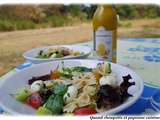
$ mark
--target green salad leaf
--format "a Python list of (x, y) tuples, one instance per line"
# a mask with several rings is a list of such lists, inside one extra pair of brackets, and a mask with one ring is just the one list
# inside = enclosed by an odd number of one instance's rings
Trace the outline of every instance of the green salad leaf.
[(36, 112), (37, 115), (52, 115), (52, 111), (51, 111), (45, 107), (39, 107), (37, 111)]
[(68, 87), (66, 85), (62, 84), (55, 86), (54, 89), (54, 93), (58, 95), (62, 95), (63, 96), (67, 91)]
[(62, 68), (61, 77), (67, 78), (70, 79), (72, 78), (74, 72), (82, 73), (83, 72), (90, 72), (93, 70), (90, 68), (78, 66), (77, 67), (65, 68), (64, 67)]
[(71, 68), (72, 72), (91, 72), (92, 70), (93, 69), (81, 66), (76, 66), (78, 67), (73, 67)]
[(63, 66), (62, 71), (60, 74), (61, 74), (61, 77), (68, 78), (72, 78), (72, 70), (69, 68), (64, 68)]
[(63, 95), (67, 92), (68, 88), (66, 85), (62, 84), (57, 84), (54, 88), (54, 94), (51, 95), (48, 99), (44, 106), (48, 109), (51, 110), (53, 114), (60, 114), (62, 112), (64, 104)]
[(47, 58), (47, 56), (43, 50), (40, 50), (37, 56), (35, 57), (38, 58)]
[(54, 53), (49, 57), (54, 58), (61, 58), (63, 56), (59, 53)]
[(64, 104), (63, 97), (63, 96), (56, 94), (58, 95), (54, 95), (54, 94), (50, 96), (45, 105), (46, 108), (52, 111), (53, 114), (60, 114), (62, 112)]

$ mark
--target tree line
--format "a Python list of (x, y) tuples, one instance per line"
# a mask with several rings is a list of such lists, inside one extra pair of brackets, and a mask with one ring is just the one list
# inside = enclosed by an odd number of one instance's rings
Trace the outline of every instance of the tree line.
[[(65, 5), (55, 4), (52, 4), (48, 5), (1, 5), (0, 8), (0, 30), (2, 31), (25, 29), (41, 28), (46, 27), (53, 27), (70, 25), (91, 20), (95, 11), (97, 7), (97, 5)], [(155, 5), (115, 5), (115, 8), (121, 20), (122, 19), (134, 19), (151, 18), (155, 18), (160, 17), (160, 7)]]

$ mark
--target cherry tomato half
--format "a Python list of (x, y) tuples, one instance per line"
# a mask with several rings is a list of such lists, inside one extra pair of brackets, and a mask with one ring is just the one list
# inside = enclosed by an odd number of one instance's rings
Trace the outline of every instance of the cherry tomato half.
[(82, 116), (96, 114), (97, 113), (96, 110), (89, 108), (78, 108), (80, 109), (76, 109), (74, 113), (74, 115), (77, 115)]
[(27, 100), (27, 104), (31, 106), (36, 109), (40, 107), (43, 103), (43, 101), (39, 93), (35, 92), (37, 93), (32, 93), (31, 96), (29, 96)]

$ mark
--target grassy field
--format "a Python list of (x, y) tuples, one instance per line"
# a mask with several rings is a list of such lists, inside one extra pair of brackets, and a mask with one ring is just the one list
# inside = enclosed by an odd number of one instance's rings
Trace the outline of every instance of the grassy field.
[[(23, 62), (24, 60), (22, 56), (23, 52), (30, 49), (37, 47), (50, 45), (63, 44), (71, 44), (83, 42), (86, 42), (92, 39), (92, 27), (90, 23), (84, 23), (86, 24), (82, 24), (74, 26), (69, 27), (49, 28), (45, 29), (29, 30), (18, 31), (8, 32), (0, 32), (0, 75), (2, 75), (6, 73), (17, 65)], [(140, 20), (120, 21), (120, 22), (118, 30), (118, 37), (120, 38), (132, 37), (136, 38), (140, 37), (141, 38), (145, 37), (156, 38), (160, 38), (160, 19), (152, 19), (148, 20), (142, 19), (144, 20)]]

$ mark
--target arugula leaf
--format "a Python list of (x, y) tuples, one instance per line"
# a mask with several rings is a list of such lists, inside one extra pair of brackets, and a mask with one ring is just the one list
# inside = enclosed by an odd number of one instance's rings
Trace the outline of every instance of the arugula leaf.
[(66, 85), (62, 84), (55, 86), (54, 91), (54, 93), (58, 95), (62, 95), (63, 96), (67, 91), (68, 87)]
[(72, 77), (72, 70), (69, 68), (64, 68), (63, 66), (62, 71), (60, 74), (62, 75), (60, 76), (66, 78), (71, 79)]
[(66, 78), (71, 79), (73, 75), (71, 74), (66, 74), (62, 72), (61, 71), (60, 75), (62, 78)]
[(71, 68), (72, 72), (91, 72), (93, 70), (90, 68), (78, 66), (77, 67), (73, 67)]
[(53, 112), (53, 114), (60, 114), (62, 112), (64, 104), (63, 97), (64, 96), (58, 95), (51, 95), (47, 101), (45, 105), (45, 107)]
[(61, 77), (67, 78), (71, 79), (73, 75), (73, 72), (90, 72), (93, 70), (90, 68), (78, 66), (77, 67), (65, 68), (64, 67), (62, 68)]
[(70, 68), (63, 68), (63, 72), (66, 74), (68, 74), (72, 73), (72, 69)]

